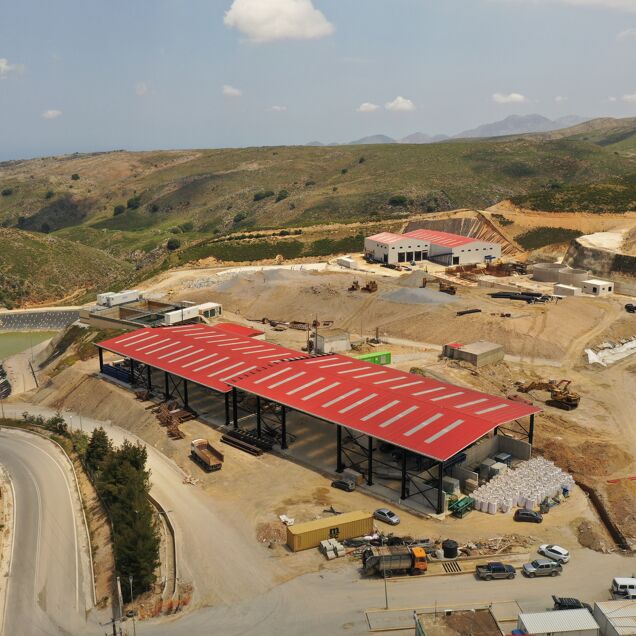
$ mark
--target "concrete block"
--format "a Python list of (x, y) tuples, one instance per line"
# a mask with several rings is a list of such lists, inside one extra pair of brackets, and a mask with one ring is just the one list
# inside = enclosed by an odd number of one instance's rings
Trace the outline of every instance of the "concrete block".
[(446, 476), (442, 478), (442, 487), (445, 492), (450, 495), (459, 494), (460, 490), (460, 480), (452, 477)]

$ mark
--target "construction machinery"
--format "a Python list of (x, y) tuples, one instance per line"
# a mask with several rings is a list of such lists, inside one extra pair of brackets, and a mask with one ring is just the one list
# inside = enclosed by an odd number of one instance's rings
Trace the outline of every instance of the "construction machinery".
[(426, 572), (428, 566), (426, 552), (424, 548), (420, 547), (398, 546), (386, 546), (382, 547), (369, 547), (364, 550), (362, 554), (363, 570), (366, 575), (382, 574), (388, 577), (395, 573), (422, 574)]
[(550, 393), (550, 399), (545, 401), (547, 405), (569, 411), (577, 408), (580, 402), (580, 396), (577, 392), (570, 391), (569, 387), (572, 381), (563, 379), (559, 381), (554, 380), (542, 381), (532, 381), (527, 383), (519, 382), (516, 383), (517, 390), (524, 394), (534, 390), (546, 391)]
[(369, 280), (366, 285), (361, 288), (363, 292), (373, 293), (377, 291), (378, 290), (378, 286), (376, 281), (374, 280)]
[(439, 291), (451, 295), (456, 295), (457, 291), (457, 287), (447, 281), (439, 280), (438, 284), (439, 286)]
[(193, 460), (209, 472), (221, 470), (224, 459), (224, 455), (213, 447), (207, 439), (196, 439), (191, 442), (191, 456)]
[(348, 289), (347, 291), (352, 292), (358, 291), (360, 289), (360, 285), (358, 281), (359, 280), (354, 280), (351, 285)]

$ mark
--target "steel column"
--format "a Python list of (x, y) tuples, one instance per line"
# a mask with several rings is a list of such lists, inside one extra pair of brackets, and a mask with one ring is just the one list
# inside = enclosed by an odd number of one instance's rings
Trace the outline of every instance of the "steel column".
[(256, 396), (256, 423), (257, 437), (260, 439), (262, 435), (261, 406), (261, 400), (260, 396)]
[(169, 383), (169, 376), (168, 372), (164, 372), (164, 396), (166, 401), (168, 400), (170, 396)]
[(99, 359), (100, 374), (101, 373), (103, 373), (104, 362), (103, 359), (103, 350), (100, 346), (98, 349)]
[(135, 361), (131, 358), (129, 358), (130, 376), (130, 383), (131, 387), (134, 387), (135, 383)]
[(151, 391), (152, 389), (152, 370), (150, 366), (146, 366), (147, 372), (147, 378), (148, 390)]
[(367, 459), (368, 463), (367, 480), (367, 485), (372, 487), (373, 483), (373, 438), (370, 436), (368, 436), (368, 440)]
[(233, 426), (235, 429), (238, 428), (238, 410), (237, 395), (237, 391), (236, 387), (232, 387), (232, 396), (233, 418)]
[(533, 444), (534, 432), (534, 422), (535, 414), (531, 414), (530, 417), (530, 424), (528, 440), (529, 444), (531, 445)]
[(283, 405), (281, 405), (281, 449), (284, 450), (288, 448), (287, 440), (286, 421), (286, 407)]
[(401, 487), (401, 499), (404, 500), (407, 498), (406, 485), (407, 487), (407, 453), (403, 449), (402, 454), (402, 464)]
[(341, 424), (336, 426), (337, 438), (337, 464), (336, 473), (342, 473), (344, 469), (343, 465), (342, 452), (342, 428)]
[(188, 397), (188, 384), (187, 379), (183, 378), (184, 394), (184, 405), (186, 409), (189, 408)]
[(444, 508), (443, 497), (443, 483), (444, 463), (440, 462), (438, 466), (439, 473), (438, 476), (438, 488), (437, 509), (437, 513), (440, 514), (444, 513), (443, 506)]
[(225, 425), (229, 427), (230, 425), (230, 418), (229, 397), (229, 392), (224, 393), (225, 403)]

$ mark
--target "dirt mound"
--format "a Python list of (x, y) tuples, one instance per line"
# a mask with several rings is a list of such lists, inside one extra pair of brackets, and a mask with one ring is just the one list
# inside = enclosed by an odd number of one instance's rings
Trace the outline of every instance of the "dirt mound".
[(615, 484), (609, 484), (606, 488), (606, 499), (608, 500), (613, 513), (625, 535), (636, 541), (636, 481), (625, 479)]
[(608, 552), (610, 547), (601, 533), (595, 528), (593, 523), (588, 520), (583, 520), (578, 526), (576, 530), (577, 534), (577, 538), (581, 546), (603, 553)]

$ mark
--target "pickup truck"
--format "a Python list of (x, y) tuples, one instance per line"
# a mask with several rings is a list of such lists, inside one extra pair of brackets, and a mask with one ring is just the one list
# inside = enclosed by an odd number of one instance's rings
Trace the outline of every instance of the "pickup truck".
[(511, 565), (506, 564), (499, 562), (490, 562), (486, 564), (476, 565), (476, 571), (477, 577), (484, 580), (503, 579), (511, 579), (515, 578), (516, 572), (515, 568)]

